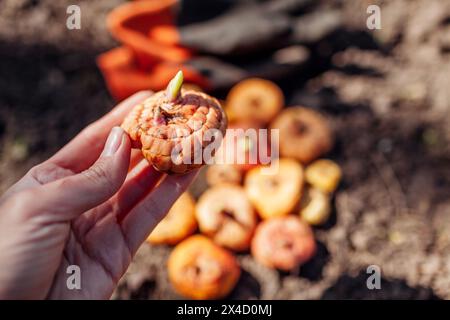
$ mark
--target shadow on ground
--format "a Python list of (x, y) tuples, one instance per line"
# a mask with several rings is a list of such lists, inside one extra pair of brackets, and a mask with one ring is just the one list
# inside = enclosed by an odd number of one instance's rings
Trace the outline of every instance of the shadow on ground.
[(357, 276), (344, 275), (340, 276), (336, 282), (324, 292), (321, 298), (326, 300), (333, 299), (353, 299), (362, 300), (383, 299), (387, 300), (396, 299), (418, 299), (416, 300), (427, 299), (436, 300), (438, 298), (431, 289), (422, 287), (411, 287), (403, 280), (393, 279), (395, 280), (390, 280), (383, 278), (381, 280), (381, 288), (377, 289), (369, 290), (366, 283), (369, 276), (363, 269)]

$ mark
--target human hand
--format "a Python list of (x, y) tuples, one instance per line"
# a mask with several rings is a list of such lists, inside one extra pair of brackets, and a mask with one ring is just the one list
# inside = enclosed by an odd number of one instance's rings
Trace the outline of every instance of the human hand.
[[(0, 198), (0, 299), (96, 299), (109, 298), (138, 248), (176, 200), (185, 190), (196, 175), (195, 171), (182, 176), (165, 176), (155, 170), (137, 153), (132, 152), (128, 135), (118, 126), (133, 106), (150, 96), (150, 92), (141, 92), (130, 97), (101, 119), (89, 126), (51, 158), (33, 168)], [(67, 286), (67, 268), (71, 265), (78, 265), (81, 271), (81, 289), (70, 290)]]

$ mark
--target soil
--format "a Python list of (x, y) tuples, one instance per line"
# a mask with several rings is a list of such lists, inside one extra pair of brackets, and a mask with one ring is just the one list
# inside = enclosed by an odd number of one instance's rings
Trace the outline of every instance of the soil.
[[(336, 0), (322, 0), (307, 9), (319, 12), (323, 7), (334, 8), (343, 21), (326, 36), (308, 43), (312, 58), (308, 66), (299, 73), (279, 81), (287, 96), (288, 105), (305, 105), (320, 110), (329, 116), (337, 136), (337, 143), (330, 156), (343, 167), (344, 179), (335, 196), (333, 217), (326, 226), (315, 229), (319, 250), (317, 256), (298, 271), (288, 274), (266, 269), (246, 254), (238, 256), (244, 272), (230, 299), (450, 299), (450, 89), (450, 2), (436, 0), (342, 1)], [(31, 167), (50, 156), (84, 127), (105, 113), (114, 105), (95, 63), (98, 54), (117, 45), (110, 37), (105, 26), (105, 15), (121, 0), (78, 1), (82, 10), (82, 29), (69, 31), (65, 28), (66, 8), (72, 1), (34, 0), (2, 0), (0, 8), (0, 193), (5, 190)], [(171, 248), (144, 244), (114, 295), (116, 299), (134, 299), (179, 298), (168, 284), (165, 263)], [(382, 29), (370, 31), (366, 28), (367, 8), (368, 4), (379, 4), (382, 12)], [(367, 266), (377, 264), (382, 270), (381, 290), (367, 290)]]

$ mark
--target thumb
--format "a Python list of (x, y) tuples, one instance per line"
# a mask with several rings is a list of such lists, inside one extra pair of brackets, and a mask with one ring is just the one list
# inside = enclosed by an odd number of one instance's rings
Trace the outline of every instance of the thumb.
[(65, 217), (71, 219), (88, 210), (106, 201), (116, 193), (123, 183), (126, 177), (129, 165), (131, 148), (129, 138), (122, 128), (118, 127), (114, 127), (111, 131), (105, 144), (103, 151), (97, 161), (88, 169), (78, 174), (61, 179), (45, 185), (41, 189), (44, 193), (45, 201), (40, 201), (49, 211), (56, 212), (63, 212)]

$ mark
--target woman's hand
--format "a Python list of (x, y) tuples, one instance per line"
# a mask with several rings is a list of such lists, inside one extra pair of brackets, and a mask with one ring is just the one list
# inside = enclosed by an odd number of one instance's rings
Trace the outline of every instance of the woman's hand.
[[(129, 137), (118, 125), (133, 106), (150, 96), (151, 92), (141, 92), (129, 98), (101, 119), (89, 126), (50, 159), (34, 167), (0, 198), (0, 299), (30, 299), (53, 298), (57, 299), (84, 298), (94, 299), (109, 298), (138, 248), (180, 195), (188, 186), (195, 176), (195, 172), (180, 176), (165, 176), (155, 171), (138, 153), (131, 152)], [(70, 265), (79, 266), (81, 273), (81, 289), (69, 289), (67, 281), (71, 274), (66, 271)]]

